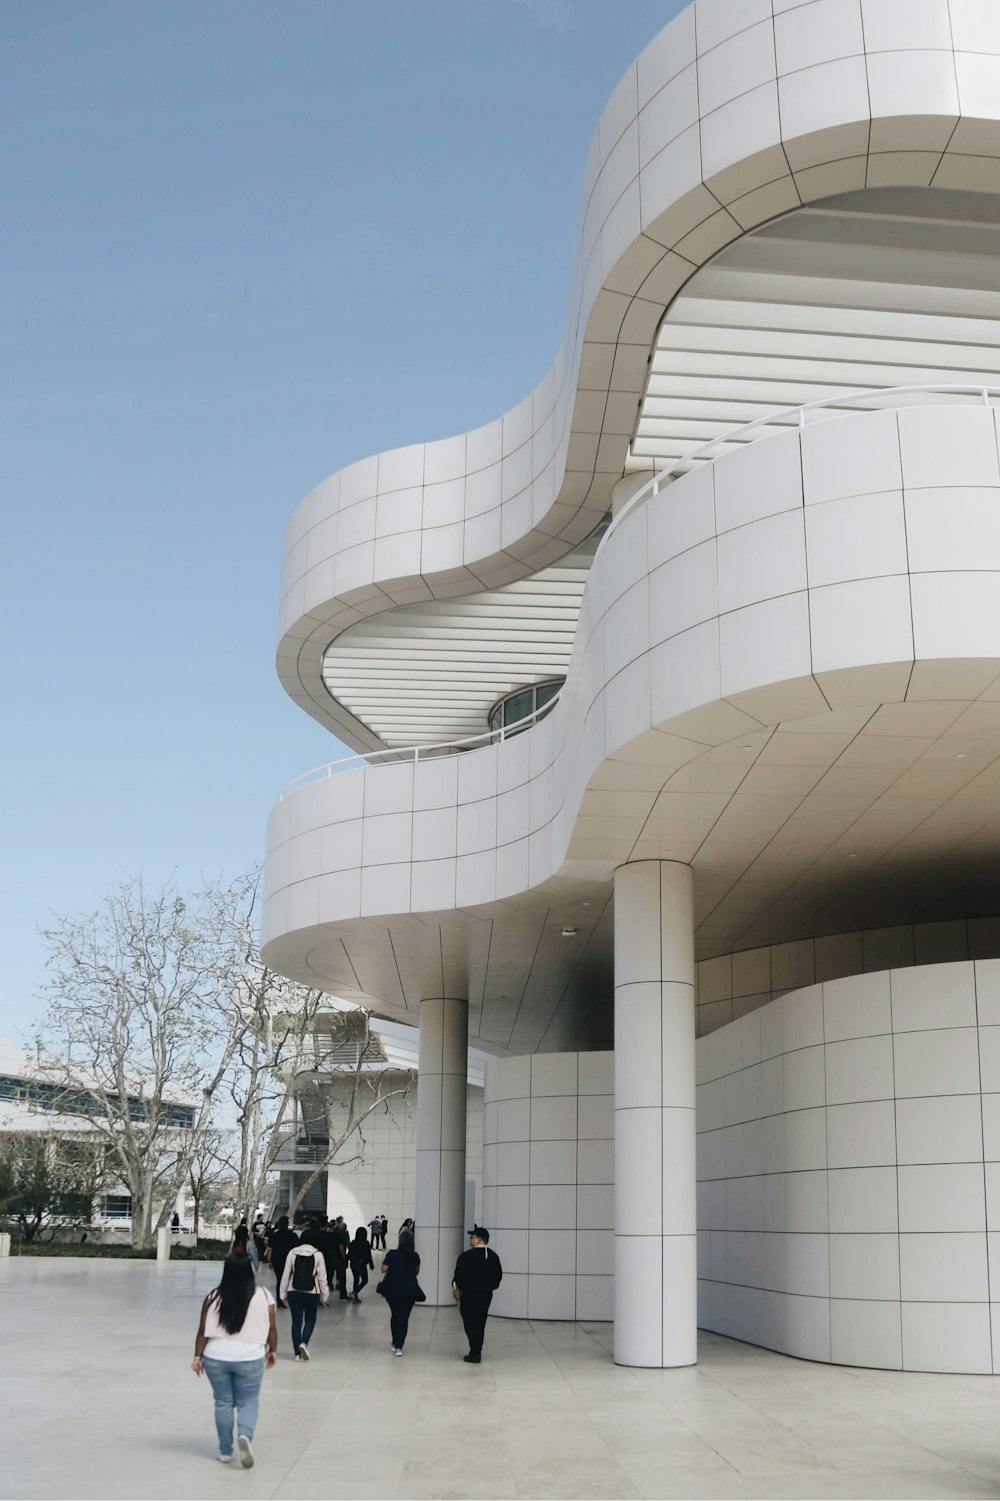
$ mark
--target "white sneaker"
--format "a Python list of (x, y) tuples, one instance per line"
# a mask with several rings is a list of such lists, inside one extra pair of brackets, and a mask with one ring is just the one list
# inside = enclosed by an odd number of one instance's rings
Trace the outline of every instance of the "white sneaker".
[(395, 1348), (393, 1352), (396, 1357), (402, 1357), (404, 1353), (402, 1349)]
[(310, 1361), (310, 1356), (307, 1345), (304, 1344), (300, 1346), (299, 1353), (299, 1359), (306, 1362)]
[(231, 1463), (234, 1456), (233, 1453), (225, 1454), (220, 1451), (216, 1456), (218, 1462), (225, 1464)]
[(244, 1469), (252, 1468), (254, 1464), (254, 1457), (251, 1445), (250, 1439), (241, 1435), (238, 1439), (240, 1462)]

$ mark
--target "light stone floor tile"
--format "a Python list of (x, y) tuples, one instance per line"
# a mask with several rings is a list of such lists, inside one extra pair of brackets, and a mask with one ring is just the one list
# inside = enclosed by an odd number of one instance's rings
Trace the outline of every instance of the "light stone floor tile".
[(284, 1358), (266, 1380), (252, 1472), (215, 1464), (210, 1389), (188, 1370), (199, 1303), (218, 1275), (213, 1265), (12, 1259), (0, 1262), (0, 1291), (6, 1358), (0, 1369), (0, 1498), (38, 1500), (196, 1497), (238, 1501), (428, 1498), (540, 1498), (734, 1498), (983, 1498), (1000, 1496), (1000, 1378), (878, 1372), (814, 1365), (703, 1334), (697, 1367), (667, 1372), (614, 1367), (610, 1325), (490, 1321), (484, 1364), (470, 1369), (459, 1358), (465, 1347), (456, 1310), (415, 1309), (404, 1359), (390, 1356), (386, 1310), (378, 1298), (321, 1312), (308, 1367), (289, 1359), (287, 1315), (278, 1313)]

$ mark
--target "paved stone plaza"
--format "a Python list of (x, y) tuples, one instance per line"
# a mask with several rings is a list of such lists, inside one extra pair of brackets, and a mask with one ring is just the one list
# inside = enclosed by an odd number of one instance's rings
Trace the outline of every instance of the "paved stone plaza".
[(609, 1359), (610, 1326), (490, 1321), (484, 1365), (472, 1370), (458, 1359), (464, 1347), (457, 1313), (416, 1310), (404, 1360), (390, 1357), (384, 1305), (371, 1293), (361, 1307), (337, 1304), (321, 1314), (308, 1367), (291, 1361), (286, 1314), (279, 1314), (282, 1358), (265, 1383), (252, 1472), (216, 1464), (210, 1391), (188, 1368), (200, 1299), (216, 1279), (212, 1265), (14, 1259), (0, 1264), (6, 1358), (2, 1367), (3, 1446), (2, 1497), (331, 1497), (995, 1497), (1000, 1489), (1000, 1378), (866, 1372), (807, 1364), (713, 1336), (703, 1336), (698, 1368), (642, 1371), (614, 1367)]

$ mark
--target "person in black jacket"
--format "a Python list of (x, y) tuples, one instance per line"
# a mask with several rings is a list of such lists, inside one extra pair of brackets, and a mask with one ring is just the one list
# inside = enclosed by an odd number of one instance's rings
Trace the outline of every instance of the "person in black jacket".
[(389, 1304), (392, 1352), (401, 1358), (408, 1330), (408, 1321), (415, 1301), (424, 1301), (425, 1297), (417, 1280), (420, 1268), (420, 1259), (415, 1250), (413, 1235), (407, 1231), (401, 1231), (398, 1249), (387, 1252), (381, 1268), (383, 1280), (379, 1287)]
[(279, 1217), (277, 1229), (272, 1233), (268, 1250), (268, 1256), (276, 1281), (276, 1289), (278, 1308), (287, 1306), (281, 1299), (280, 1286), (288, 1253), (300, 1243), (298, 1237), (290, 1228), (287, 1214)]
[(332, 1234), (337, 1244), (336, 1277), (338, 1293), (340, 1300), (347, 1300), (346, 1279), (349, 1259), (350, 1235), (343, 1217), (339, 1215), (335, 1218), (332, 1227)]
[(316, 1230), (313, 1236), (313, 1243), (320, 1251), (324, 1260), (329, 1288), (333, 1288), (340, 1259), (340, 1245), (334, 1233), (334, 1227), (324, 1215), (321, 1224)]
[(374, 1265), (366, 1227), (359, 1227), (349, 1248), (349, 1263), (353, 1279), (350, 1297), (357, 1303), (361, 1301), (359, 1293), (368, 1283), (368, 1272)]
[(465, 1330), (469, 1343), (469, 1353), (462, 1358), (467, 1363), (481, 1363), (485, 1327), (492, 1296), (502, 1279), (502, 1267), (498, 1256), (488, 1248), (489, 1231), (477, 1225), (469, 1231), (470, 1249), (462, 1253), (457, 1260), (453, 1281), (453, 1293), (459, 1303)]

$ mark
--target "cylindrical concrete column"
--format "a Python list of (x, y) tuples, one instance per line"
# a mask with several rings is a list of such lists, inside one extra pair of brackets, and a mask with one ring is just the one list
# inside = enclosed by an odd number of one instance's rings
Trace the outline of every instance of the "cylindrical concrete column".
[(464, 1226), (468, 1055), (468, 1002), (460, 999), (436, 998), (422, 1000), (420, 1004), (416, 1163), (416, 1247), (421, 1259), (421, 1283), (430, 1305), (452, 1304), (451, 1282), (455, 1263), (467, 1240)]
[(614, 1362), (624, 1365), (654, 1367), (689, 1365), (697, 1360), (697, 1294), (693, 877), (690, 866), (670, 861), (643, 861), (624, 865), (615, 872), (614, 913), (615, 953), (615, 1301)]

